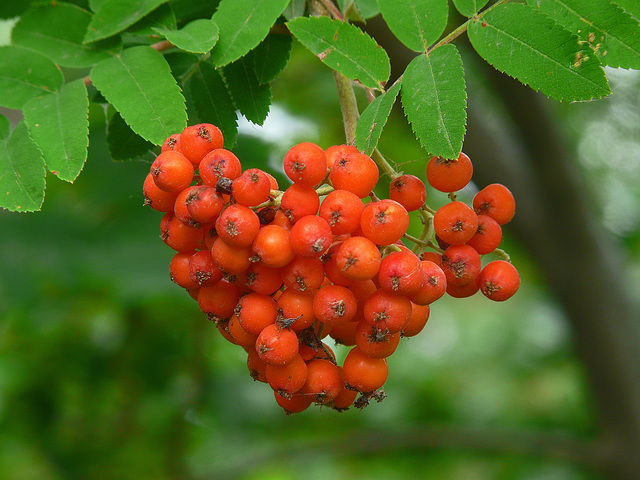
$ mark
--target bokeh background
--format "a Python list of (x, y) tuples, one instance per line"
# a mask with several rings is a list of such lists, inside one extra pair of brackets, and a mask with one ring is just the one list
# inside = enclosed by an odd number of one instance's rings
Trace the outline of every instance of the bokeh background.
[[(515, 221), (505, 228), (504, 246), (521, 273), (522, 287), (515, 297), (499, 305), (479, 295), (464, 300), (446, 297), (433, 304), (428, 325), (419, 336), (404, 340), (389, 361), (388, 398), (382, 403), (341, 413), (315, 407), (295, 416), (286, 416), (275, 402), (270, 388), (249, 378), (245, 351), (226, 342), (187, 294), (170, 281), (167, 269), (173, 252), (159, 239), (160, 214), (142, 206), (142, 184), (152, 158), (123, 163), (111, 161), (105, 135), (105, 111), (92, 106), (89, 160), (75, 184), (67, 184), (49, 175), (43, 211), (26, 215), (0, 211), (0, 478), (11, 480), (52, 479), (224, 479), (279, 480), (340, 478), (393, 480), (406, 478), (555, 480), (632, 478), (621, 464), (633, 465), (640, 414), (637, 299), (640, 295), (640, 72), (607, 70), (614, 94), (598, 102), (567, 105), (550, 101), (483, 67), (462, 42), (469, 95), (469, 124), (465, 149), (476, 165), (477, 177), (459, 196), (468, 201), (484, 185), (499, 180), (511, 188), (519, 202)], [(285, 151), (298, 141), (313, 141), (324, 147), (345, 141), (333, 76), (317, 59), (294, 44), (291, 63), (274, 84), (272, 113), (263, 128), (242, 121), (235, 152), (246, 167), (269, 168), (286, 187), (280, 163)], [(428, 155), (419, 147), (397, 104), (381, 139), (380, 150), (401, 170), (423, 178)], [(367, 27), (390, 52), (397, 73), (408, 59), (397, 45), (385, 44), (385, 29), (373, 20)], [(434, 208), (448, 201), (445, 195), (429, 189), (428, 202)], [(0, 23), (0, 44), (8, 42), (10, 22)], [(378, 193), (385, 197), (388, 179), (382, 178)]]

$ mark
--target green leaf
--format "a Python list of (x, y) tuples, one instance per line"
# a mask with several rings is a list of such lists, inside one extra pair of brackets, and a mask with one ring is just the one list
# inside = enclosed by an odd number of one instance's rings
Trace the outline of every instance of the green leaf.
[(465, 133), (466, 117), (466, 96), (463, 63), (456, 47), (450, 44), (435, 49), (431, 54), (418, 56), (408, 65), (403, 76), (401, 97), (405, 113), (420, 143), (430, 154), (447, 158), (457, 158), (462, 148)]
[(378, 97), (372, 102), (367, 107), (362, 113), (358, 121), (356, 131), (356, 144), (358, 149), (370, 156), (377, 144), (383, 129), (386, 123), (401, 87), (401, 82), (398, 82), (386, 92)]
[(306, 6), (306, 0), (291, 0), (288, 5), (282, 13), (283, 16), (288, 20), (304, 15)]
[(107, 140), (111, 156), (115, 160), (129, 160), (141, 157), (152, 149), (154, 145), (137, 135), (126, 123), (118, 112), (115, 112), (108, 123)]
[(87, 158), (88, 138), (88, 110), (89, 104), (87, 90), (83, 80), (79, 79), (64, 85), (59, 91), (32, 99), (24, 105), (24, 115), (31, 137), (38, 146), (43, 154), (48, 170), (63, 180), (73, 182), (81, 171)]
[(342, 73), (353, 80), (357, 80), (365, 86), (382, 90), (382, 85), (390, 76), (390, 64), (386, 52), (367, 34), (354, 25), (331, 19), (327, 17), (300, 17), (286, 23), (289, 29), (299, 41), (329, 67)]
[(40, 210), (44, 199), (46, 170), (41, 153), (30, 137), (25, 122), (20, 122), (9, 137), (0, 144), (0, 188), (0, 207), (5, 208), (11, 211), (28, 212)]
[(505, 4), (488, 11), (484, 16), (471, 22), (467, 33), (472, 45), (479, 55), (496, 68), (550, 97), (563, 101), (578, 101), (589, 100), (608, 95), (610, 91), (604, 72), (597, 57), (592, 54), (589, 47), (579, 43), (576, 37), (548, 17), (523, 4)]
[(261, 126), (268, 114), (271, 102), (271, 89), (269, 84), (265, 84), (261, 85), (255, 73), (252, 55), (248, 55), (224, 67), (223, 72), (226, 84), (236, 107), (248, 120)]
[(64, 80), (62, 72), (49, 58), (34, 51), (19, 46), (1, 46), (0, 51), (0, 106), (17, 109), (21, 108), (26, 101), (41, 94), (59, 90)]
[(624, 9), (628, 13), (640, 21), (640, 3), (636, 0), (615, 0), (615, 3)]
[(198, 115), (197, 119), (190, 119), (191, 123), (210, 123), (219, 127), (223, 133), (225, 148), (230, 149), (235, 143), (237, 136), (237, 119), (236, 108), (221, 76), (213, 66), (205, 62), (200, 62), (195, 65), (195, 70), (186, 85), (186, 89)]
[(158, 34), (154, 29), (157, 28), (173, 30), (177, 30), (177, 23), (176, 16), (170, 5), (165, 3), (161, 5), (146, 16), (131, 26), (126, 29), (126, 32), (134, 35), (143, 36), (150, 36)]
[(198, 19), (191, 22), (179, 30), (174, 30), (158, 28), (153, 29), (162, 35), (174, 45), (183, 50), (194, 53), (205, 53), (212, 49), (218, 38), (218, 26), (210, 20), (206, 19)]
[(254, 55), (255, 73), (260, 84), (264, 84), (273, 81), (277, 76), (286, 66), (289, 60), (292, 42), (292, 38), (288, 35), (270, 34), (256, 47)]
[(488, 3), (488, 0), (452, 0), (457, 10), (463, 15), (467, 17), (471, 17), (475, 15), (479, 11)]
[(378, 5), (384, 19), (392, 32), (404, 45), (415, 51), (426, 51), (428, 47), (438, 39), (445, 29), (448, 21), (448, 0), (406, 0), (400, 2), (396, 0), (378, 0)]
[(598, 56), (602, 64), (617, 68), (640, 69), (640, 26), (636, 20), (618, 6), (605, 0), (527, 0), (532, 7), (537, 7), (538, 11), (549, 16), (590, 46), (593, 54)]
[[(84, 39), (84, 43), (88, 43), (110, 37), (124, 30), (144, 17), (168, 0), (105, 0), (96, 5), (95, 14), (88, 26)], [(95, 8), (93, 2), (91, 8)]]
[(12, 30), (12, 43), (35, 50), (45, 55), (61, 66), (76, 68), (88, 67), (106, 58), (119, 49), (121, 42), (118, 37), (89, 45), (83, 45), (83, 38), (92, 17), (90, 13), (74, 5), (61, 2), (57, 2), (35, 7), (24, 14)]
[(355, 2), (360, 12), (365, 19), (368, 19), (373, 17), (380, 13), (376, 0), (356, 0)]
[(119, 55), (98, 63), (91, 71), (92, 82), (104, 96), (120, 113), (133, 130), (145, 139), (156, 145), (161, 145), (167, 137), (186, 128), (186, 118), (185, 101), (165, 59), (160, 53), (148, 46), (139, 46), (126, 49)]
[(11, 132), (11, 124), (10, 122), (4, 115), (0, 114), (0, 141), (2, 141), (6, 140)]
[(19, 16), (23, 13), (28, 10), (31, 5), (32, 0), (23, 0), (19, 1), (6, 1), (0, 2), (0, 19), (11, 19)]
[(177, 50), (172, 51), (164, 54), (165, 59), (169, 65), (172, 73), (179, 83), (183, 81), (187, 77), (193, 73), (192, 71), (195, 65), (200, 61), (201, 61), (197, 55)]
[(282, 13), (290, 0), (221, 0), (219, 7), (211, 19), (218, 25), (220, 30), (219, 39), (212, 52), (212, 62), (218, 67), (224, 66), (240, 58), (258, 45), (267, 35), (270, 29)]
[(169, 0), (169, 5), (171, 9), (180, 20), (180, 24), (181, 26), (193, 20), (200, 18), (211, 18), (215, 12), (219, 4), (219, 0), (196, 1), (192, 0)]

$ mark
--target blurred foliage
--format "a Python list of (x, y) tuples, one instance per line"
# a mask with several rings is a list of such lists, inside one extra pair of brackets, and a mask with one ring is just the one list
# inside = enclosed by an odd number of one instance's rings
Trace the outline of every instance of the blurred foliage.
[[(463, 300), (445, 298), (433, 305), (428, 327), (417, 337), (404, 340), (389, 362), (391, 376), (385, 388), (389, 396), (383, 403), (343, 413), (313, 407), (298, 416), (285, 416), (275, 402), (270, 388), (249, 379), (244, 351), (227, 343), (184, 291), (170, 282), (167, 268), (172, 252), (158, 239), (160, 214), (142, 207), (142, 184), (150, 159), (121, 163), (109, 159), (102, 110), (93, 107), (89, 160), (76, 183), (50, 182), (42, 212), (27, 215), (0, 212), (0, 467), (3, 479), (233, 479), (269, 480), (345, 478), (392, 480), (410, 477), (465, 480), (486, 479), (600, 479), (584, 464), (547, 455), (519, 454), (510, 447), (509, 432), (529, 432), (589, 439), (597, 429), (584, 372), (575, 355), (568, 325), (547, 291), (539, 272), (505, 229), (505, 248), (516, 260), (524, 282), (519, 294), (500, 306), (479, 296)], [(274, 127), (263, 130), (244, 123), (235, 150), (244, 165), (276, 168), (285, 151), (299, 140), (315, 141), (324, 147), (344, 141), (333, 77), (316, 59), (294, 47), (292, 63), (274, 85)], [(395, 163), (424, 178), (425, 155), (399, 115), (392, 116), (381, 140), (381, 150)], [(606, 119), (606, 102), (598, 107), (578, 105), (562, 111), (579, 131), (587, 130), (583, 112)], [(450, 432), (476, 432), (455, 448), (425, 448), (422, 441), (444, 435)], [(584, 141), (580, 158), (590, 179), (600, 178), (602, 162), (593, 168), (587, 159), (592, 148)], [(429, 189), (431, 204), (445, 203), (446, 197)], [(506, 432), (506, 441), (492, 447), (493, 432)], [(621, 129), (610, 127), (628, 141), (637, 128)], [(413, 432), (400, 442), (384, 443), (396, 433)], [(473, 184), (461, 194), (471, 199)], [(284, 175), (275, 173), (284, 186)]]

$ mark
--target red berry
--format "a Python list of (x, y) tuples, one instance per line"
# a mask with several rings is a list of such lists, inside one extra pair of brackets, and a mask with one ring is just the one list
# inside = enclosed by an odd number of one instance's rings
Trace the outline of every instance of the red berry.
[(417, 176), (405, 174), (395, 178), (390, 185), (389, 198), (403, 205), (408, 212), (414, 211), (420, 208), (424, 203), (426, 199), (426, 189), (424, 184)]
[(501, 225), (508, 223), (513, 217), (515, 213), (515, 201), (513, 196), (509, 189), (503, 185), (499, 184), (491, 184), (482, 189), (474, 196), (473, 203), (473, 207), (477, 214), (487, 215), (495, 219)]
[(388, 245), (396, 243), (406, 233), (410, 220), (407, 210), (400, 204), (393, 200), (385, 199), (366, 205), (361, 216), (361, 227), (365, 236), (378, 245)]
[(285, 174), (295, 183), (308, 187), (312, 187), (320, 183), (326, 177), (326, 162), (324, 150), (316, 144), (308, 142), (304, 142), (294, 146), (287, 153), (284, 157), (283, 164)]
[(450, 245), (459, 244), (463, 244), (473, 237), (477, 230), (478, 220), (476, 213), (469, 206), (462, 202), (458, 201), (452, 201), (439, 208), (436, 212), (433, 219), (434, 229), (438, 237), (443, 241)]
[(193, 179), (194, 169), (190, 161), (182, 154), (176, 151), (169, 150), (158, 155), (151, 166), (150, 171), (156, 184), (161, 190), (178, 193), (190, 185)]
[(476, 281), (483, 294), (488, 298), (495, 301), (502, 301), (506, 300), (515, 294), (519, 287), (520, 283), (520, 278), (516, 268), (509, 262), (502, 260), (496, 260), (487, 264), (480, 273)]
[(289, 234), (289, 241), (294, 254), (304, 257), (318, 258), (330, 247), (333, 238), (330, 226), (323, 218), (315, 215), (308, 215), (303, 217), (293, 225)]
[(479, 255), (470, 245), (452, 245), (446, 249), (443, 255), (443, 261), (442, 268), (446, 277), (448, 286), (454, 286), (458, 287), (466, 285), (475, 281), (481, 269), (481, 263)]
[(222, 148), (224, 144), (223, 136), (219, 128), (211, 124), (205, 123), (189, 126), (184, 129), (180, 136), (180, 144), (182, 153), (188, 158), (193, 165), (197, 166), (206, 154), (211, 151), (217, 149)]
[(468, 184), (472, 177), (473, 171), (473, 167), (472, 163), (467, 155), (461, 152), (457, 159), (447, 159), (440, 157), (432, 157), (428, 163), (426, 169), (426, 173), (427, 179), (433, 188), (443, 192), (450, 193), (460, 190)]
[(336, 190), (341, 189), (347, 190), (357, 195), (358, 197), (363, 198), (369, 195), (378, 182), (379, 174), (378, 168), (374, 161), (367, 155), (360, 153), (352, 153), (344, 156), (335, 161), (331, 170), (330, 177), (333, 186)]

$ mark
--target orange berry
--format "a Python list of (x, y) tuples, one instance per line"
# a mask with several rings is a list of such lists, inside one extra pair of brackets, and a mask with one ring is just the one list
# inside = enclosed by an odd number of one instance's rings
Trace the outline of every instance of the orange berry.
[(457, 159), (447, 159), (440, 157), (432, 157), (428, 163), (426, 169), (426, 173), (427, 179), (431, 186), (437, 190), (447, 193), (458, 191), (465, 187), (471, 180), (473, 173), (473, 166), (471, 161), (467, 155), (461, 152)]

